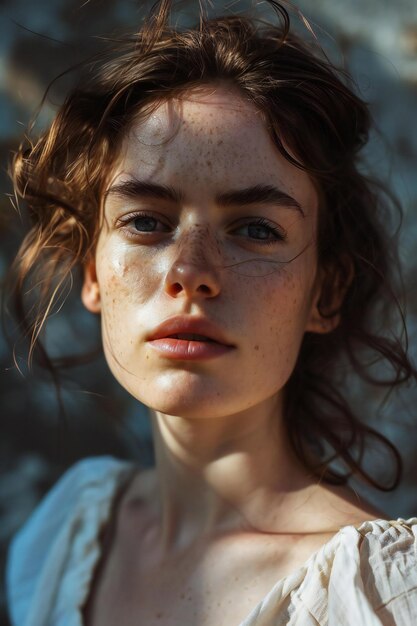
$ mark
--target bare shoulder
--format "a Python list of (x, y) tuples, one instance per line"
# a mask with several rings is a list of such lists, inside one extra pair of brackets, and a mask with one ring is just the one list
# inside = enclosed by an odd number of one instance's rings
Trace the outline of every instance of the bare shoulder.
[(320, 518), (325, 527), (327, 523), (335, 530), (347, 525), (359, 525), (366, 521), (377, 519), (385, 519), (390, 518), (389, 514), (366, 500), (355, 490), (351, 487), (347, 485), (343, 486), (325, 485), (321, 484), (313, 487), (314, 499), (314, 507), (320, 509)]

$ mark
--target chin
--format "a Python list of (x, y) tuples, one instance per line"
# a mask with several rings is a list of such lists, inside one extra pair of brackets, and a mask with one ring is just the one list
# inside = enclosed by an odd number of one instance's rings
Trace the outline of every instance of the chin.
[[(238, 414), (254, 407), (275, 395), (279, 390), (275, 383), (271, 388), (249, 380), (245, 383), (242, 373), (226, 371), (220, 368), (216, 370), (199, 367), (194, 363), (189, 369), (177, 366), (162, 370), (146, 363), (140, 367), (137, 362), (134, 366), (122, 370), (113, 363), (109, 363), (110, 368), (121, 386), (137, 400), (150, 409), (168, 415), (182, 417), (186, 419), (214, 419)], [(147, 372), (143, 377), (139, 372)]]
[(147, 406), (155, 411), (169, 415), (181, 417), (188, 419), (196, 419), (218, 418), (224, 416), (227, 411), (224, 403), (221, 399), (221, 395), (215, 394), (198, 394), (196, 395), (187, 393), (182, 395), (177, 392), (168, 394), (160, 393), (155, 395), (146, 394), (146, 397), (141, 396), (140, 401)]
[(239, 411), (241, 402), (241, 389), (234, 392), (230, 390), (225, 389), (224, 385), (209, 384), (200, 378), (199, 380), (181, 382), (177, 380), (169, 382), (153, 381), (140, 389), (123, 385), (131, 395), (146, 406), (155, 411), (170, 415), (182, 417), (188, 419), (196, 419), (219, 418)]

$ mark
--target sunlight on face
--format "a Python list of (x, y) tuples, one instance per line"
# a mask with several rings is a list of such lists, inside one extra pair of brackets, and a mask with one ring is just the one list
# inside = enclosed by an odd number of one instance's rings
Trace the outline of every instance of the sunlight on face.
[[(275, 148), (257, 109), (235, 92), (221, 87), (205, 93), (188, 93), (184, 98), (163, 103), (148, 118), (134, 124), (121, 149), (122, 156), (114, 169), (105, 204), (105, 222), (98, 241), (96, 264), (105, 355), (114, 376), (134, 397), (156, 410), (186, 417), (224, 416), (252, 407), (279, 393), (292, 373), (305, 330), (318, 330), (315, 303), (318, 289), (316, 249), (317, 193), (308, 175), (285, 160)], [(148, 338), (159, 324), (176, 314), (208, 319), (232, 348), (212, 358), (191, 361), (167, 358), (152, 348)], [(83, 301), (88, 306), (88, 288), (83, 289)]]

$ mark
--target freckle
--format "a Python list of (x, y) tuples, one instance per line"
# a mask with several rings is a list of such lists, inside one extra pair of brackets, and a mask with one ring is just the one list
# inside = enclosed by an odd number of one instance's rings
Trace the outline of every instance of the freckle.
[(259, 351), (259, 345), (255, 345), (254, 348), (256, 351)]

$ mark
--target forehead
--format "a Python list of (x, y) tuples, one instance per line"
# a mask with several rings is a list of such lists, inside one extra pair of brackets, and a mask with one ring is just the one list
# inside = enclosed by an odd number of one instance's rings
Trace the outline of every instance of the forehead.
[(306, 173), (292, 165), (279, 153), (268, 132), (261, 112), (248, 100), (235, 90), (221, 87), (189, 92), (179, 98), (161, 102), (144, 118), (133, 123), (123, 143), (120, 158), (113, 172), (112, 183), (134, 176), (149, 181), (182, 187), (185, 196), (202, 193), (221, 193), (224, 189), (263, 184), (277, 185), (298, 200), (308, 211), (317, 205), (317, 196), (314, 185)]

